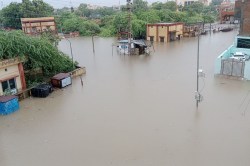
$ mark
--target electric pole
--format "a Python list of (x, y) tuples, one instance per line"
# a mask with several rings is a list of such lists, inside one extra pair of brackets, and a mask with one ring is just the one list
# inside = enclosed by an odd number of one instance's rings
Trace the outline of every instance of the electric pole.
[(126, 9), (127, 9), (128, 14), (127, 18), (128, 16), (128, 54), (131, 55), (131, 47), (132, 33), (131, 34), (132, 27), (131, 22), (132, 12), (131, 14), (132, 10), (132, 4), (131, 0), (127, 0), (127, 5)]

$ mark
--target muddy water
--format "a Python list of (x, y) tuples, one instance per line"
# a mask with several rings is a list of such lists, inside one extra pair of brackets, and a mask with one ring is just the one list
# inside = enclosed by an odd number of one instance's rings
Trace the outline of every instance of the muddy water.
[[(116, 51), (112, 54), (112, 44), (116, 39), (95, 38), (95, 56), (92, 51), (91, 38), (77, 38), (71, 39), (74, 59), (87, 68), (87, 73), (83, 78), (84, 84), (82, 88), (80, 78), (73, 80), (73, 85), (64, 89), (52, 93), (49, 97), (44, 99), (32, 98), (22, 101), (20, 111), (8, 116), (0, 117), (0, 166), (48, 166), (52, 165), (69, 166), (188, 166), (250, 166), (250, 82), (214, 78), (213, 72), (215, 58), (232, 43), (237, 32), (228, 32), (226, 33), (218, 33), (201, 37), (200, 44), (200, 63), (206, 74), (205, 81), (201, 80), (200, 85), (204, 100), (199, 106), (199, 110), (195, 110), (194, 92), (196, 88), (196, 70), (197, 38), (186, 38), (182, 40), (166, 44), (155, 44), (155, 53), (149, 56), (131, 56), (117, 55)], [(60, 44), (60, 49), (70, 55), (69, 43), (63, 40)]]

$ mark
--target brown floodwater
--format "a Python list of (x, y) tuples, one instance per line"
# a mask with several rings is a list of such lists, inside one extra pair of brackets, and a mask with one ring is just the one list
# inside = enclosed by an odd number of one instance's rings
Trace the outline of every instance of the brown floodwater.
[[(196, 88), (196, 72), (197, 38), (184, 38), (180, 41), (173, 42), (166, 44), (156, 42), (154, 46), (155, 52), (149, 56), (136, 56), (118, 55), (115, 49), (112, 56), (112, 43), (116, 43), (114, 38), (94, 38), (95, 44), (95, 55), (92, 51), (91, 38), (84, 37), (71, 39), (74, 59), (87, 68), (87, 74), (83, 76), (84, 85), (82, 88), (80, 78), (74, 79), (72, 86), (53, 92), (48, 98), (29, 98), (20, 102), (21, 109), (16, 113), (6, 116), (0, 116), (0, 166), (122, 166), (250, 166), (250, 82), (214, 77), (214, 66), (215, 58), (224, 50), (231, 45), (237, 32), (233, 31), (224, 33), (222, 32), (200, 37), (200, 65), (206, 73), (205, 79), (200, 79), (200, 89), (204, 99), (196, 111), (194, 95)], [(59, 48), (70, 55), (69, 43), (65, 40), (60, 43)]]

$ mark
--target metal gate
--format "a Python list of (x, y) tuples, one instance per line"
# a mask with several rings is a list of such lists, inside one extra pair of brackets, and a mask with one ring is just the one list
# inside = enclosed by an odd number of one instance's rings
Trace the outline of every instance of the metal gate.
[(223, 75), (239, 77), (244, 77), (244, 73), (245, 63), (244, 61), (235, 59), (230, 59), (231, 58), (227, 59), (223, 59), (221, 63), (222, 63), (221, 66), (221, 74)]

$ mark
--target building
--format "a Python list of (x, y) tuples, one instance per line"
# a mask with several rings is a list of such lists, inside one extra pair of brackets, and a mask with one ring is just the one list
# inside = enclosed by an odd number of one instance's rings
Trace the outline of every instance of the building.
[(177, 39), (180, 39), (183, 35), (183, 28), (184, 24), (182, 23), (157, 23), (155, 24), (147, 24), (147, 40), (151, 41), (162, 42), (168, 42), (173, 41)]
[(1, 85), (0, 92), (0, 96), (5, 95), (3, 94), (7, 93), (15, 94), (22, 90), (26, 89), (26, 84), (25, 80), (24, 71), (22, 63), (23, 61), (22, 62), (19, 58), (15, 58), (13, 59), (9, 59), (0, 61), (0, 81)]
[(176, 0), (176, 2), (175, 0), (176, 4), (184, 6), (186, 6), (190, 5), (195, 2), (200, 2), (207, 6), (211, 3), (211, 0)]
[(183, 37), (194, 37), (198, 35), (199, 34), (200, 26), (201, 25), (195, 24), (191, 24), (187, 25), (184, 25), (183, 32)]
[(250, 36), (250, 0), (239, 0), (235, 2), (235, 14), (236, 20), (237, 18), (240, 22), (240, 30), (239, 35), (246, 36)]
[(221, 23), (233, 23), (234, 21), (234, 13), (235, 15), (234, 11), (235, 3), (232, 2), (228, 0), (224, 0), (221, 4), (218, 9), (219, 10), (220, 22)]
[(24, 33), (34, 35), (38, 34), (43, 31), (50, 30), (54, 32), (55, 33), (57, 33), (57, 30), (55, 21), (54, 17), (41, 17), (37, 18), (21, 18), (22, 29)]
[(232, 45), (217, 57), (215, 64), (215, 74), (218, 75), (229, 77), (237, 78), (239, 79), (250, 80), (250, 37), (242, 36), (236, 36), (235, 39), (234, 44)]

